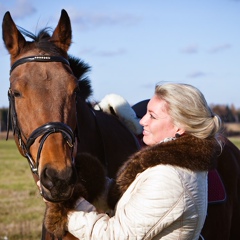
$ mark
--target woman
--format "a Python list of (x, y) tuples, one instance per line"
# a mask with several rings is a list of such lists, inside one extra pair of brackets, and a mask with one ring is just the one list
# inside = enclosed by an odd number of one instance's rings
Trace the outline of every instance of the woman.
[(121, 197), (116, 205), (114, 217), (98, 213), (92, 205), (82, 198), (77, 207), (77, 211), (68, 213), (68, 220), (67, 229), (71, 234), (80, 239), (114, 239), (161, 239), (165, 240), (182, 239), (194, 240), (199, 238), (205, 219), (207, 211), (207, 171), (213, 166), (214, 160), (221, 150), (221, 145), (217, 137), (221, 124), (220, 118), (212, 113), (204, 97), (200, 91), (191, 85), (169, 83), (156, 86), (154, 95), (148, 103), (147, 112), (140, 122), (143, 127), (143, 140), (147, 147), (130, 157), (120, 170), (116, 182)]

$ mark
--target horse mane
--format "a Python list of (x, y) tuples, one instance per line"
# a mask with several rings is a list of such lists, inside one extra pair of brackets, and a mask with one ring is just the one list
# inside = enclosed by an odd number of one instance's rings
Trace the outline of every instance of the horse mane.
[[(91, 67), (89, 65), (79, 58), (69, 55), (68, 54), (68, 59), (72, 70), (74, 75), (75, 75), (78, 80), (78, 85), (79, 91), (78, 89), (77, 93), (81, 98), (85, 100), (92, 95), (93, 91), (91, 85), (91, 83), (89, 77), (85, 75), (90, 71)], [(48, 27), (44, 28), (37, 33), (38, 34), (34, 34), (25, 29), (21, 27), (17, 26), (18, 30), (25, 36), (31, 39), (34, 43), (39, 49), (49, 53), (52, 54), (62, 54), (61, 49), (60, 49), (53, 43), (48, 40), (52, 37), (51, 36), (52, 29)]]
[(78, 80), (78, 89), (77, 93), (81, 98), (85, 100), (92, 95), (93, 92), (90, 80), (88, 76), (85, 75), (91, 70), (91, 67), (89, 65), (79, 58), (69, 55), (69, 59), (70, 66), (74, 74)]
[(34, 46), (38, 48), (40, 48), (39, 49), (49, 53), (50, 54), (63, 54), (63, 51), (54, 44), (53, 42), (49, 41), (51, 37), (50, 32), (52, 32), (52, 29), (48, 27), (44, 28), (41, 30), (36, 34), (34, 34), (27, 30), (21, 27), (17, 26), (18, 30), (24, 35), (32, 40), (33, 40), (31, 45), (29, 45), (29, 48), (26, 47), (25, 51), (28, 51), (32, 44), (36, 45)]

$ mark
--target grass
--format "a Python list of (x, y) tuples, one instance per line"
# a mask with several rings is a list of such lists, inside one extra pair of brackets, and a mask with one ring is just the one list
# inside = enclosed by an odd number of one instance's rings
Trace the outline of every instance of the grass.
[(237, 137), (229, 137), (229, 141), (230, 139), (240, 150), (240, 137), (239, 136)]
[[(41, 197), (39, 196), (38, 190), (34, 181), (26, 159), (20, 155), (13, 139), (6, 141), (0, 135), (0, 202), (0, 240), (4, 239), (5, 235), (10, 240), (39, 240), (41, 236), (42, 221), (45, 207)], [(230, 140), (240, 148), (240, 137), (231, 137)]]
[(9, 240), (39, 240), (41, 237), (41, 233), (42, 221), (45, 207), (32, 176), (26, 159), (20, 155), (20, 154), (13, 139), (7, 141), (0, 139), (0, 190), (0, 240), (6, 236)]

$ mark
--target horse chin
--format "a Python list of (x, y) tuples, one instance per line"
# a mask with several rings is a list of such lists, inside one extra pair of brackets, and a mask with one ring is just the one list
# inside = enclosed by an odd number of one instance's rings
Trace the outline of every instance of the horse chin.
[(50, 190), (46, 189), (43, 185), (41, 188), (41, 194), (44, 199), (49, 202), (56, 203), (61, 203), (66, 201), (69, 200), (72, 196), (74, 190), (74, 186), (71, 186), (69, 187), (67, 192), (56, 191), (54, 188)]

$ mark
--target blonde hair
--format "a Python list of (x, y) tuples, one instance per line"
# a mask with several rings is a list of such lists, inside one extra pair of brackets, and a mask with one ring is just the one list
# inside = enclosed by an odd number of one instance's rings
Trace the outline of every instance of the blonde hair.
[(217, 137), (217, 135), (222, 128), (222, 122), (219, 116), (213, 113), (207, 103), (203, 94), (196, 88), (192, 86), (187, 84), (175, 83), (167, 83), (160, 85), (155, 86), (155, 95), (167, 103), (167, 109), (168, 113), (171, 117), (175, 126), (179, 127), (184, 128), (186, 133), (193, 135), (199, 138), (204, 139), (210, 137)]

